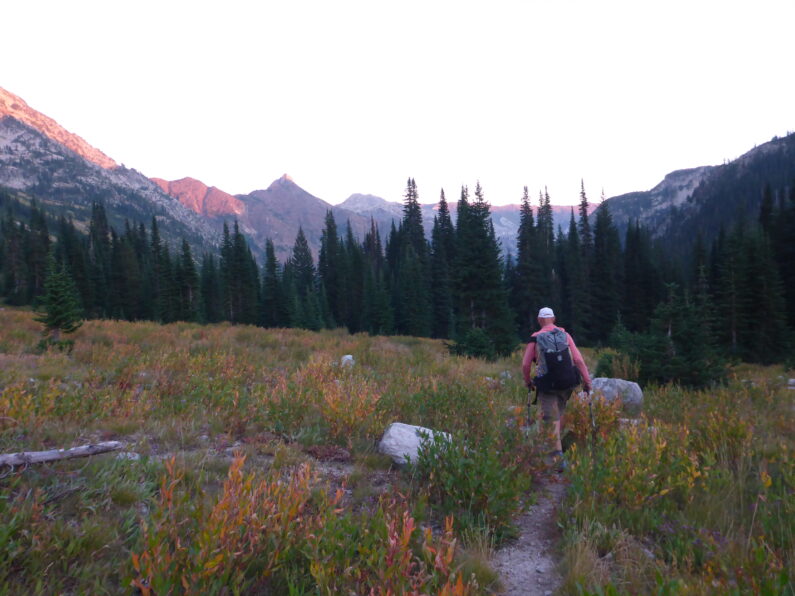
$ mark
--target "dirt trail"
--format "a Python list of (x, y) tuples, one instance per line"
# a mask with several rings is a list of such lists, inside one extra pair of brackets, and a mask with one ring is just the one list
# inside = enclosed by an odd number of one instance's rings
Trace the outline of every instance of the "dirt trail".
[(561, 578), (557, 569), (558, 560), (554, 551), (560, 534), (556, 521), (557, 509), (565, 491), (565, 484), (560, 476), (553, 474), (542, 478), (538, 491), (536, 503), (525, 513), (516, 520), (520, 535), (517, 541), (496, 552), (492, 562), (494, 569), (499, 572), (505, 595), (514, 596), (553, 595), (561, 585)]

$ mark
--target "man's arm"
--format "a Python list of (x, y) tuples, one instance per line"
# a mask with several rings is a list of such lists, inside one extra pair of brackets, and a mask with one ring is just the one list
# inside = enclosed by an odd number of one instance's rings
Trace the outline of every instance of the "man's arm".
[(567, 332), (567, 341), (572, 357), (574, 363), (581, 375), (584, 388), (586, 391), (590, 391), (591, 387), (591, 379), (587, 367), (581, 354), (570, 335)]
[(536, 355), (536, 345), (534, 341), (531, 341), (527, 347), (523, 358), (522, 369), (524, 380), (526, 385), (529, 385), (532, 379), (531, 374), (532, 363), (535, 361)]

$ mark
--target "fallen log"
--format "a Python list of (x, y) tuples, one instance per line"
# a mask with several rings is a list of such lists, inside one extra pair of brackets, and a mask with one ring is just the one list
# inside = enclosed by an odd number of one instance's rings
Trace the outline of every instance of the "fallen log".
[(80, 446), (68, 449), (59, 449), (44, 451), (39, 451), (21, 452), (6, 454), (0, 454), (0, 466), (17, 466), (48, 462), (88, 456), (117, 450), (122, 448), (124, 444), (119, 441), (108, 441), (94, 444)]

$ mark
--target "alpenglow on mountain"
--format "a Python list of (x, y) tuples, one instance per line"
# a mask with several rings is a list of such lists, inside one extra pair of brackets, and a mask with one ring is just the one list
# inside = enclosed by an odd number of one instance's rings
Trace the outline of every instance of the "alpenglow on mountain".
[(220, 236), (217, 230), (206, 220), (161, 191), (157, 185), (136, 170), (116, 165), (114, 161), (53, 121), (29, 108), (21, 99), (0, 88), (0, 186), (24, 193), (37, 200), (51, 213), (71, 217), (79, 227), (85, 228), (90, 218), (92, 204), (99, 201), (105, 204), (110, 223), (118, 230), (123, 230), (125, 221), (150, 223), (152, 217), (156, 217), (164, 235), (173, 239), (184, 238), (197, 247), (217, 246)]
[[(172, 181), (149, 177), (120, 165), (80, 137), (64, 129), (55, 120), (36, 111), (18, 96), (0, 88), (0, 186), (20, 191), (43, 202), (48, 210), (72, 217), (78, 225), (87, 223), (92, 202), (103, 201), (112, 225), (121, 231), (125, 221), (147, 223), (156, 216), (164, 238), (174, 244), (184, 237), (198, 249), (218, 246), (222, 225), (236, 220), (257, 254), (262, 256), (267, 238), (273, 241), (280, 260), (288, 258), (300, 226), (316, 255), (327, 210), (332, 212), (343, 235), (349, 222), (353, 233), (360, 239), (374, 220), (385, 242), (390, 228), (402, 219), (402, 204), (366, 194), (354, 194), (337, 207), (305, 191), (286, 174), (263, 189), (236, 196), (190, 177)], [(780, 187), (795, 184), (795, 135), (758, 146), (738, 159), (722, 166), (704, 166), (670, 173), (653, 190), (626, 194), (605, 201), (621, 231), (633, 220), (649, 227), (655, 237), (670, 240), (673, 246), (688, 245), (700, 232), (706, 240), (741, 217), (755, 217), (761, 198), (761, 186), (765, 180)], [(519, 224), (519, 205), (492, 206), (492, 222), (504, 254), (514, 252)], [(429, 236), (438, 199), (420, 188), (425, 232)], [(567, 230), (572, 206), (553, 206), (556, 229)], [(454, 215), (456, 208), (455, 192), (447, 200)]]

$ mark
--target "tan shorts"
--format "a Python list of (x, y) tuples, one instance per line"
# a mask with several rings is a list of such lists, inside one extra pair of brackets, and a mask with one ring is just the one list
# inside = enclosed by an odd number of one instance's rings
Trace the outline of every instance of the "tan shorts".
[(558, 421), (563, 413), (567, 401), (570, 397), (572, 393), (573, 389), (559, 390), (547, 392), (539, 392), (538, 397), (543, 414), (544, 421), (550, 422)]

